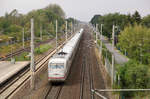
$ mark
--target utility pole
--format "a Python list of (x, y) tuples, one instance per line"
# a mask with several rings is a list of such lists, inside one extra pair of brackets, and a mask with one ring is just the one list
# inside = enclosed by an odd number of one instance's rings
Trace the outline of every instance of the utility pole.
[(114, 50), (114, 43), (115, 37), (114, 39), (115, 35), (115, 25), (113, 25), (112, 36), (112, 50)]
[(22, 38), (23, 48), (24, 50), (24, 29), (23, 27), (23, 31), (22, 34), (23, 32)]
[(40, 38), (42, 41), (42, 26), (40, 26)]
[(114, 60), (115, 58), (113, 54), (112, 55), (112, 86), (114, 82)]
[(13, 42), (12, 39), (14, 38), (12, 37), (7, 37), (10, 39), (11, 49), (11, 63), (15, 63), (13, 61), (13, 54), (12, 56), (13, 52), (13, 44), (12, 46)]
[(97, 43), (97, 36), (98, 28), (98, 24), (96, 24), (96, 45)]
[(57, 19), (56, 21), (56, 51), (57, 49)]
[(31, 87), (34, 91), (35, 87), (35, 70), (34, 57), (34, 20), (32, 17), (31, 22), (31, 63), (30, 67), (31, 75), (31, 84), (30, 82), (31, 86)]
[(101, 51), (101, 56), (102, 54), (102, 32), (103, 24), (101, 24), (101, 38), (100, 36), (101, 42), (101, 49), (100, 47)]
[(74, 18), (73, 30), (75, 33), (75, 20)]
[(114, 59), (115, 61), (114, 57), (115, 58), (113, 54), (114, 50), (114, 39), (115, 29), (115, 25), (113, 25), (112, 34), (112, 84), (113, 86), (114, 78)]
[(73, 29), (72, 20), (71, 23), (71, 35), (73, 33)]
[(68, 36), (67, 31), (67, 20), (66, 22), (66, 42), (68, 37), (67, 36)]

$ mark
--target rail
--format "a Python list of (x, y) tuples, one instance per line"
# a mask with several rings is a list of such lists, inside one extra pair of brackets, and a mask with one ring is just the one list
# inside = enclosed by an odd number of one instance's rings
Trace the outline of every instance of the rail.
[[(11, 82), (8, 86), (7, 84), (7, 87), (3, 88), (0, 93), (1, 94), (0, 98), (7, 98), (11, 96), (17, 89), (19, 89), (20, 86), (24, 84), (22, 83), (24, 83), (28, 80), (30, 79), (31, 75), (30, 74), (30, 70), (28, 69), (24, 74), (23, 72), (22, 76), (20, 76), (15, 80), (14, 80), (12, 84)], [(37, 67), (35, 72), (37, 72), (42, 68), (44, 67), (42, 66), (45, 66), (47, 62), (52, 55), (56, 53), (56, 51), (62, 47), (67, 41), (64, 41), (62, 45), (61, 43), (61, 45), (57, 47), (57, 50), (55, 49), (49, 52), (50, 53), (46, 56), (44, 56), (44, 57), (39, 59), (40, 61), (39, 60), (37, 64), (36, 62), (36, 67)], [(69, 40), (70, 40), (74, 34), (68, 39)], [(19, 84), (15, 84), (18, 82), (19, 82)]]

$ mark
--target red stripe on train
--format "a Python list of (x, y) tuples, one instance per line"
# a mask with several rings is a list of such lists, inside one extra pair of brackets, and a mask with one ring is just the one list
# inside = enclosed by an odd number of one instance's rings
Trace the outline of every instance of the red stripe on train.
[(50, 79), (64, 79), (66, 77), (47, 77)]

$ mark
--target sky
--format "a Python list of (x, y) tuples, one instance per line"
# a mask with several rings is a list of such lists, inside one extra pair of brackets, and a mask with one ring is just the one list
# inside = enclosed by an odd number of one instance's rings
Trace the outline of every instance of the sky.
[(14, 9), (16, 9), (21, 13), (25, 14), (32, 10), (39, 9), (46, 7), (49, 4), (56, 4), (60, 5), (66, 14), (66, 17), (72, 17), (78, 19), (82, 21), (90, 21), (92, 17), (96, 14), (104, 15), (105, 14), (117, 12), (124, 14), (133, 13), (137, 10), (143, 16), (150, 14), (150, 0), (0, 0), (0, 16), (4, 16), (6, 12), (10, 12)]

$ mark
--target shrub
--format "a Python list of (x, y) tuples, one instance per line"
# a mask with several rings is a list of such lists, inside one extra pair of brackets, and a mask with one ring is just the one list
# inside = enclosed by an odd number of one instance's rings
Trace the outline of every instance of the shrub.
[[(146, 65), (141, 64), (134, 60), (131, 60), (125, 64), (123, 65), (125, 66), (119, 66), (118, 71), (119, 76), (120, 74), (120, 88), (125, 89), (143, 89), (150, 88), (150, 72), (149, 72), (150, 70), (148, 66)], [(132, 96), (136, 93), (132, 93), (127, 92), (123, 93), (126, 96)]]

